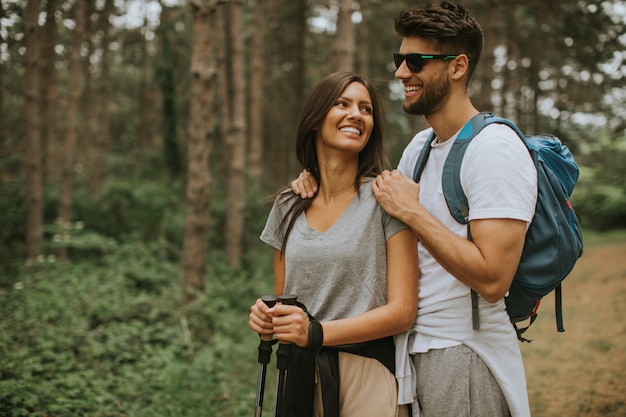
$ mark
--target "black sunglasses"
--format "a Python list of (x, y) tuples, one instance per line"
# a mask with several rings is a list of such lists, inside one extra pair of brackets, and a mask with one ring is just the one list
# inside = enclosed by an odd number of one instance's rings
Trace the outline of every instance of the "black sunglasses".
[(454, 59), (459, 55), (424, 54), (408, 54), (404, 55), (402, 54), (394, 53), (394, 62), (397, 70), (401, 66), (404, 61), (406, 61), (409, 70), (414, 73), (419, 73), (423, 68), (426, 60), (439, 59), (443, 60)]

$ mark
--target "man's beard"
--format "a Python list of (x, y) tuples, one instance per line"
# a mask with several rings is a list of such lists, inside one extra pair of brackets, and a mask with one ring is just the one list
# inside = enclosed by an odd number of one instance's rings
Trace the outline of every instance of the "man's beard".
[(433, 82), (429, 88), (422, 88), (422, 95), (415, 101), (408, 103), (405, 101), (403, 104), (403, 108), (406, 113), (414, 115), (420, 115), (427, 116), (435, 111), (448, 95), (450, 91), (450, 82), (447, 75), (447, 70), (445, 66), (441, 72), (439, 77)]

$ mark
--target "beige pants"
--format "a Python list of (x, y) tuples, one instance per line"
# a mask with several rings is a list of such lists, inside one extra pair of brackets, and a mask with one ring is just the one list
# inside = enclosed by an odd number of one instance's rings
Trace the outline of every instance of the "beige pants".
[[(343, 352), (339, 352), (339, 372), (340, 378), (339, 411), (341, 417), (408, 417), (408, 409), (406, 405), (401, 406), (397, 405), (397, 383), (393, 374), (377, 360)], [(324, 417), (318, 373), (316, 380), (316, 387), (314, 403), (314, 417)]]

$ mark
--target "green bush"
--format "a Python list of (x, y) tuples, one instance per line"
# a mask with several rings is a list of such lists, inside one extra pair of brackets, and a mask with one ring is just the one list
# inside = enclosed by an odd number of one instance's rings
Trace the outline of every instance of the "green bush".
[(96, 258), (88, 256), (60, 264), (50, 257), (20, 270), (10, 287), (0, 287), (0, 302), (3, 312), (0, 324), (0, 416), (205, 416), (209, 415), (246, 416), (252, 412), (256, 385), (256, 350), (258, 339), (247, 327), (249, 306), (257, 296), (271, 288), (271, 256), (247, 252), (247, 264), (255, 266), (240, 272), (229, 271), (222, 253), (212, 253), (207, 274), (207, 288), (190, 305), (180, 306), (179, 268), (158, 242), (147, 244), (137, 237), (121, 244), (89, 231), (91, 246), (83, 251), (99, 253)]
[(621, 228), (626, 228), (626, 184), (623, 179), (624, 166), (626, 162), (626, 145), (600, 142), (596, 144), (593, 150), (583, 157), (580, 161), (581, 166), (579, 179), (572, 196), (572, 202), (581, 219), (582, 227), (599, 230), (605, 230)]

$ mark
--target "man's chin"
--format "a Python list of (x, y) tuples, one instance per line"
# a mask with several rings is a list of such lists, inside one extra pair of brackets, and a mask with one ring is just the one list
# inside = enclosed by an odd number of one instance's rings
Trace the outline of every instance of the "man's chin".
[(416, 107), (416, 103), (408, 103), (405, 101), (402, 106), (404, 111), (408, 114), (422, 116), (425, 114), (417, 105)]

